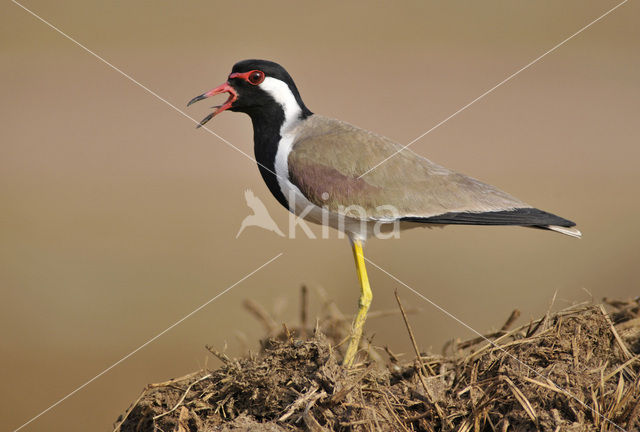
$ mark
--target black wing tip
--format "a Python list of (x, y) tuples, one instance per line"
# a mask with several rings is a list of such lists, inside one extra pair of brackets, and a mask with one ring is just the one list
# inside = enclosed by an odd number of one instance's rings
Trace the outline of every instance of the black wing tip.
[(544, 211), (534, 208), (516, 208), (518, 209), (486, 212), (451, 212), (426, 218), (414, 217), (406, 217), (401, 219), (402, 221), (432, 224), (473, 225), (492, 225), (545, 226), (552, 225), (564, 227), (572, 227), (576, 225), (574, 222)]

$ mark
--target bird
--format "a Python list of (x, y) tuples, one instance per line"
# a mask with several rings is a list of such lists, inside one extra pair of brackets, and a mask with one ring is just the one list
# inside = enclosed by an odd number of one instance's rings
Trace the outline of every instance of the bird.
[(580, 238), (581, 234), (574, 222), (536, 208), (493, 186), (443, 167), (387, 138), (343, 121), (316, 114), (307, 108), (291, 75), (279, 64), (270, 60), (248, 59), (236, 62), (223, 84), (190, 100), (186, 106), (219, 94), (228, 93), (228, 98), (196, 126), (201, 126), (224, 111), (245, 113), (250, 117), (253, 127), (254, 153), (260, 174), (276, 200), (291, 212), (315, 223), (326, 224), (345, 233), (351, 243), (360, 289), (357, 313), (353, 320), (342, 364), (351, 368), (358, 352), (368, 310), (372, 301), (372, 293), (366, 268), (363, 247), (366, 240), (384, 228), (397, 227), (402, 230), (410, 228), (455, 225), (512, 225), (548, 230)]
[(263, 202), (248, 188), (245, 192), (245, 200), (247, 205), (254, 213), (244, 218), (242, 222), (239, 230), (236, 236), (236, 240), (247, 226), (256, 226), (273, 232), (284, 238), (284, 234), (280, 229), (270, 215)]

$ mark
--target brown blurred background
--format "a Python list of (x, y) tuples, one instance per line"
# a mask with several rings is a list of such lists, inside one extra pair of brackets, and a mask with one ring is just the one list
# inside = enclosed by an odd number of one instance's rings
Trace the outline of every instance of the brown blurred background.
[[(0, 4), (1, 176), (0, 428), (11, 431), (281, 251), (285, 255), (28, 426), (24, 430), (106, 431), (146, 385), (217, 364), (204, 350), (205, 343), (237, 355), (244, 336), (255, 345), (262, 328), (242, 309), (241, 301), (249, 296), (270, 310), (280, 309), (278, 320), (296, 324), (300, 283), (323, 287), (344, 312), (356, 310), (357, 281), (347, 240), (289, 240), (252, 227), (235, 240), (240, 223), (250, 212), (243, 198), (248, 187), (263, 201), (284, 231), (288, 213), (271, 197), (253, 163), (10, 2)], [(413, 230), (398, 240), (371, 240), (366, 249), (369, 258), (479, 331), (498, 327), (514, 307), (523, 310), (522, 322), (543, 313), (556, 292), (555, 309), (583, 300), (638, 295), (639, 229), (638, 225), (640, 60), (639, 4), (631, 1), (412, 146), (413, 150), (439, 163), (498, 186), (532, 204), (578, 222), (583, 240), (522, 228), (451, 227), (444, 230)], [(404, 145), (618, 3), (608, 1), (414, 2), (375, 4), (367, 2), (100, 2), (28, 0), (25, 5), (198, 120), (210, 111), (205, 103), (186, 109), (187, 100), (223, 82), (235, 61), (253, 57), (277, 60), (291, 72), (309, 109), (379, 132)], [(445, 340), (472, 334), (376, 269), (370, 267), (375, 309), (394, 308), (393, 290), (398, 288), (407, 305), (423, 308), (411, 319), (422, 349), (439, 350)], [(253, 154), (250, 121), (244, 115), (224, 113), (208, 126), (249, 154)], [(378, 345), (392, 344), (394, 350), (409, 352), (409, 343), (399, 315), (368, 321), (367, 331)]]

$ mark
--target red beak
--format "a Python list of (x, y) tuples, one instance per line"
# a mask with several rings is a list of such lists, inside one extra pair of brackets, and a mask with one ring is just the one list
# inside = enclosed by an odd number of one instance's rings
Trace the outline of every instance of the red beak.
[(237, 99), (238, 95), (234, 88), (227, 82), (205, 93), (195, 97), (189, 101), (188, 106), (196, 102), (221, 93), (229, 93), (229, 97), (224, 104), (217, 106), (215, 111), (207, 116), (199, 123), (197, 127), (201, 127), (215, 116), (224, 111), (230, 108)]

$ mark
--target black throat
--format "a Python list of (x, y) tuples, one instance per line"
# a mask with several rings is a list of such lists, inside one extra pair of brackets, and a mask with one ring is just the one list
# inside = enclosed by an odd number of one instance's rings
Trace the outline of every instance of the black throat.
[[(276, 173), (275, 164), (276, 156), (281, 139), (280, 130), (285, 121), (284, 111), (281, 105), (275, 103), (265, 106), (257, 107), (246, 111), (252, 121), (254, 133), (254, 152), (260, 173), (267, 186), (278, 202), (288, 209), (288, 200), (284, 195), (281, 190)], [(303, 109), (300, 118), (305, 119), (313, 114), (303, 105)]]

